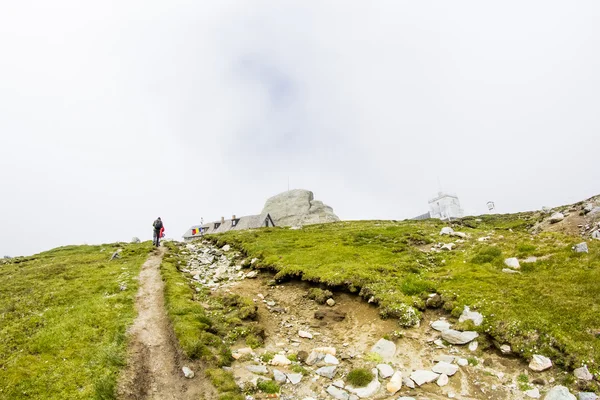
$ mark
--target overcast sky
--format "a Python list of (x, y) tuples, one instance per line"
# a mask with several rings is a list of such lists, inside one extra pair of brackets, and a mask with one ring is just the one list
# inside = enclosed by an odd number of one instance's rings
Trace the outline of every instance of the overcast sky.
[(600, 2), (596, 1), (281, 1), (137, 1), (0, 1), (0, 255), (26, 255), (62, 245), (151, 239), (151, 221), (161, 215), (169, 237), (178, 238), (194, 223), (260, 212), (267, 198), (290, 187), (310, 189), (343, 219), (405, 219), (427, 212), (427, 200), (441, 188), (457, 194), (466, 213), (484, 214), (487, 200), (494, 200), (498, 212), (512, 212), (576, 202), (600, 192)]

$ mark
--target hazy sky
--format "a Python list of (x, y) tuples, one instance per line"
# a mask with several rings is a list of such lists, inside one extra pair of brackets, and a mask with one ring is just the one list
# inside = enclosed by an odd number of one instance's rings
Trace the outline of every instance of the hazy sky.
[(405, 219), (427, 212), (427, 200), (438, 192), (438, 178), (443, 189), (458, 194), (466, 213), (485, 213), (487, 200), (494, 200), (500, 213), (527, 210), (579, 201), (600, 192), (600, 2), (596, 1), (289, 1), (111, 1), (0, 1), (0, 256), (29, 254), (61, 245), (151, 239), (151, 221), (161, 215), (169, 237), (179, 238), (192, 223), (260, 212), (267, 198), (290, 187), (310, 189), (343, 219)]

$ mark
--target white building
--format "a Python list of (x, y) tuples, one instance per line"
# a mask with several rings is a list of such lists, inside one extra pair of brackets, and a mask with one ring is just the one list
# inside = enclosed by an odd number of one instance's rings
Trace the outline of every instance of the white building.
[(438, 192), (438, 196), (430, 200), (429, 201), (429, 218), (436, 218), (444, 220), (454, 219), (463, 217), (464, 214), (457, 196), (453, 194)]

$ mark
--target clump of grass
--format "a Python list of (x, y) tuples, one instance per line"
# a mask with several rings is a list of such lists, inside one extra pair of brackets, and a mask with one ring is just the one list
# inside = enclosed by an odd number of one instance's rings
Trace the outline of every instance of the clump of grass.
[(266, 352), (261, 356), (261, 360), (265, 363), (269, 363), (274, 357), (276, 355), (272, 352)]
[(291, 354), (287, 355), (288, 360), (293, 361), (291, 362), (296, 362), (298, 361), (297, 354)]
[(221, 369), (211, 368), (206, 371), (207, 376), (210, 378), (211, 382), (220, 394), (219, 395), (219, 399), (243, 400), (244, 396), (240, 392), (238, 385), (235, 381), (232, 373)]
[(477, 366), (479, 363), (478, 359), (474, 357), (468, 357), (467, 360), (469, 365), (473, 366)]
[(307, 296), (308, 298), (313, 300), (319, 304), (324, 304), (327, 300), (333, 296), (333, 294), (331, 291), (318, 288), (312, 288), (308, 290)]
[(381, 363), (383, 360), (382, 356), (378, 353), (374, 352), (371, 352), (366, 355), (365, 360), (368, 362)]
[(278, 383), (272, 380), (259, 380), (257, 384), (257, 388), (261, 391), (265, 393), (273, 394), (275, 393), (279, 393), (280, 389), (280, 387)]
[(491, 263), (498, 260), (502, 259), (502, 251), (500, 248), (493, 246), (485, 246), (478, 250), (474, 257), (470, 261), (475, 264), (480, 264)]
[(352, 386), (357, 387), (364, 387), (368, 385), (374, 378), (373, 373), (369, 369), (363, 368), (357, 368), (349, 372), (346, 379)]
[(305, 368), (298, 364), (295, 364), (291, 366), (291, 370), (296, 373), (300, 373), (303, 375), (308, 375), (309, 373), (309, 371)]

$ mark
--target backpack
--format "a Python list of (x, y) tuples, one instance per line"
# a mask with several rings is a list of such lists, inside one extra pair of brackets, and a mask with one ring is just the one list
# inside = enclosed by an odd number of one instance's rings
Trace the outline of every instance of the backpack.
[(154, 223), (154, 227), (156, 230), (160, 230), (163, 226), (162, 221), (158, 220), (157, 219)]

